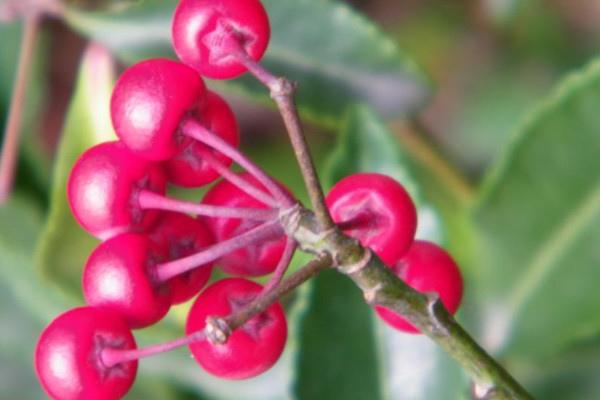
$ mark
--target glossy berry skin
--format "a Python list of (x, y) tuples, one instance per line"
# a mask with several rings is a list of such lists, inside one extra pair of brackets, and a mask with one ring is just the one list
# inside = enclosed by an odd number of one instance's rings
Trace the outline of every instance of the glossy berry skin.
[(267, 14), (259, 0), (182, 0), (176, 10), (172, 26), (172, 37), (175, 50), (180, 59), (206, 77), (214, 79), (228, 79), (236, 77), (246, 72), (246, 68), (231, 55), (231, 50), (241, 44), (252, 60), (259, 61), (266, 49), (270, 38), (270, 28)]
[[(227, 166), (231, 164), (232, 160), (219, 153), (213, 151), (207, 146), (195, 140), (189, 142), (172, 158), (165, 163), (165, 168), (169, 182), (177, 186), (190, 188), (203, 186), (216, 180), (220, 175), (204, 161), (200, 149), (211, 151), (220, 162)], [(202, 125), (235, 147), (239, 146), (239, 130), (235, 116), (226, 102), (216, 93), (208, 91), (206, 101), (197, 107), (195, 115)]]
[(91, 254), (85, 266), (83, 274), (83, 292), (88, 305), (106, 308), (120, 315), (134, 329), (146, 327), (155, 323), (165, 316), (171, 305), (171, 297), (166, 285), (156, 281), (154, 274), (155, 260), (165, 259), (158, 249), (145, 235), (127, 233), (112, 238), (100, 244)]
[(166, 190), (166, 178), (162, 165), (149, 162), (134, 155), (119, 142), (107, 142), (92, 147), (82, 154), (73, 167), (68, 181), (67, 192), (69, 203), (73, 214), (78, 223), (91, 234), (103, 240), (124, 232), (135, 231), (142, 231), (150, 226), (159, 216), (160, 210), (142, 210), (137, 204), (137, 194), (141, 188), (164, 194)]
[(326, 202), (333, 219), (346, 234), (359, 240), (363, 246), (368, 246), (387, 264), (391, 264), (407, 251), (413, 241), (416, 230), (417, 220), (417, 215), (415, 207), (408, 193), (397, 181), (384, 175), (372, 173), (362, 173), (349, 176), (338, 182), (327, 195)]
[(135, 379), (138, 364), (137, 360), (120, 363), (107, 369), (100, 358), (103, 348), (136, 349), (136, 343), (126, 323), (117, 315), (108, 311), (90, 307), (80, 307), (69, 311), (56, 318), (44, 330), (37, 344), (35, 355), (35, 364), (37, 375), (47, 395), (56, 400), (114, 400), (122, 398), (129, 390)]
[[(188, 345), (193, 356), (203, 369), (219, 378), (239, 380), (254, 377), (268, 370), (279, 358), (284, 348), (287, 336), (287, 325), (284, 312), (279, 304), (275, 303), (261, 313), (252, 318), (242, 327), (234, 331), (224, 345), (212, 344), (206, 340), (194, 342)], [(199, 295), (190, 310), (185, 328), (188, 334), (204, 329), (207, 316), (218, 316), (225, 317), (251, 301), (262, 291), (262, 286), (254, 282), (239, 278), (227, 278), (217, 282), (206, 289)]]
[(110, 108), (113, 125), (118, 136), (128, 148), (139, 156), (153, 161), (163, 161), (173, 156), (185, 142), (185, 137), (176, 132), (183, 116), (195, 107), (197, 103), (204, 100), (205, 87), (202, 79), (194, 70), (183, 64), (167, 59), (150, 59), (134, 65), (124, 72), (117, 82), (112, 94)]
[[(463, 293), (463, 284), (462, 277), (459, 267), (448, 253), (442, 248), (430, 242), (416, 240), (406, 254), (398, 261), (390, 266), (395, 274), (413, 288), (421, 292), (437, 292), (443, 304), (452, 315), (456, 312), (460, 304)], [(420, 333), (420, 331), (402, 317), (389, 309), (376, 306), (377, 314), (389, 325), (401, 331), (409, 333)]]
[[(157, 246), (161, 247), (161, 253), (166, 255), (165, 261), (176, 260), (198, 252), (204, 248), (213, 244), (212, 236), (201, 220), (193, 218), (181, 213), (166, 212), (148, 233), (149, 239)], [(174, 277), (168, 280), (167, 284), (171, 297), (172, 304), (179, 304), (187, 301), (199, 293), (209, 280), (212, 270), (212, 262), (190, 271)]]
[[(217, 262), (218, 267), (228, 274), (247, 277), (265, 275), (274, 271), (283, 254), (287, 237), (283, 236), (281, 238), (266, 241), (239, 249), (221, 258)], [(227, 181), (223, 180), (213, 186), (205, 195), (202, 201), (203, 204), (216, 205), (230, 207), (239, 207), (265, 209), (269, 207)], [(206, 223), (211, 231), (216, 242), (220, 242), (237, 236), (259, 225), (259, 222), (234, 218), (206, 218)], [(256, 187), (265, 188), (253, 177), (247, 173), (238, 174)]]

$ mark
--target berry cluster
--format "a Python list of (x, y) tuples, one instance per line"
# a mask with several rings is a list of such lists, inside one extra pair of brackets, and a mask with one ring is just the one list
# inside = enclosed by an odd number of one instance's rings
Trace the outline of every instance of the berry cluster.
[[(111, 118), (119, 140), (98, 145), (85, 152), (74, 165), (68, 183), (67, 194), (72, 213), (83, 228), (103, 242), (91, 253), (83, 271), (83, 291), (87, 306), (68, 311), (55, 319), (42, 333), (36, 351), (36, 371), (45, 390), (53, 399), (119, 399), (128, 391), (135, 378), (139, 358), (187, 345), (199, 365), (214, 376), (229, 379), (247, 379), (268, 370), (283, 352), (287, 334), (286, 318), (277, 302), (250, 316), (231, 333), (225, 319), (248, 308), (279, 284), (296, 249), (296, 239), (287, 236), (282, 216), (298, 204), (290, 192), (238, 151), (239, 135), (234, 113), (220, 96), (207, 90), (201, 76), (225, 80), (249, 71), (264, 83), (265, 73), (258, 63), (270, 40), (267, 14), (258, 0), (182, 0), (174, 14), (172, 35), (175, 51), (184, 63), (166, 59), (153, 59), (140, 62), (121, 74), (111, 98)], [(380, 174), (357, 174), (340, 181), (327, 196), (327, 206), (340, 229), (370, 248), (406, 282), (420, 291), (437, 291), (450, 312), (456, 311), (462, 292), (461, 276), (455, 263), (443, 250), (427, 242), (413, 241), (416, 227), (416, 210), (408, 194), (398, 182)], [(138, 350), (131, 331), (157, 324), (173, 305), (194, 299), (186, 324), (186, 337)], [(167, 185), (190, 188), (213, 184), (198, 204), (167, 197)], [(415, 328), (389, 309), (376, 309), (385, 321), (402, 330), (415, 332)], [(233, 277), (223, 279), (205, 288), (214, 265)], [(264, 287), (245, 278), (273, 274)], [(229, 167), (235, 161), (246, 172), (234, 173)]]
[[(42, 333), (36, 349), (36, 370), (46, 392), (54, 399), (118, 399), (127, 393), (135, 378), (139, 358), (187, 344), (198, 363), (208, 372), (226, 379), (244, 379), (258, 375), (272, 366), (282, 353), (287, 335), (286, 319), (282, 308), (277, 303), (251, 318), (222, 344), (214, 343), (207, 331), (207, 318), (225, 317), (246, 306), (278, 282), (288, 265), (295, 250), (295, 243), (286, 237), (279, 221), (279, 209), (296, 203), (288, 190), (253, 164), (237, 150), (239, 134), (234, 114), (222, 98), (206, 89), (202, 76), (221, 79), (231, 78), (243, 73), (245, 60), (260, 60), (269, 40), (269, 23), (262, 5), (256, 0), (232, 1), (183, 0), (176, 11), (173, 24), (173, 41), (176, 51), (184, 63), (166, 59), (150, 59), (134, 65), (123, 73), (114, 89), (110, 105), (112, 121), (119, 140), (100, 144), (82, 154), (71, 171), (67, 190), (68, 200), (75, 219), (88, 232), (103, 241), (89, 257), (83, 271), (83, 291), (87, 306), (71, 310), (57, 317)], [(152, 326), (166, 315), (171, 306), (194, 298), (201, 291), (190, 309), (184, 338), (138, 350), (131, 330)], [(185, 202), (166, 196), (168, 184), (192, 189), (215, 182), (200, 203)], [(223, 279), (205, 289), (215, 262), (226, 272), (237, 277)], [(273, 278), (265, 287), (243, 278), (272, 274)], [(234, 160), (248, 172), (235, 173), (228, 168)]]

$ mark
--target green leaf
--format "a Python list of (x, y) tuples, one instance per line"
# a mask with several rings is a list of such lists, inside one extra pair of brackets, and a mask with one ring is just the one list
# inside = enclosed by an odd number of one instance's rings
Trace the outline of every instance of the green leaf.
[(33, 251), (42, 221), (40, 210), (33, 203), (18, 195), (13, 195), (9, 202), (0, 206), (0, 313), (4, 322), (0, 328), (0, 397), (4, 399), (35, 398), (43, 398), (42, 390), (37, 381), (31, 362), (38, 337), (44, 323), (61, 310), (60, 305), (46, 289), (42, 283), (34, 273), (33, 262)]
[(311, 301), (302, 321), (295, 390), (296, 398), (301, 399), (392, 399), (415, 400), (442, 399), (455, 400), (468, 398), (468, 381), (456, 362), (447, 355), (430, 339), (422, 336), (404, 334), (386, 326), (375, 317), (372, 309), (366, 305), (359, 289), (346, 277), (333, 270), (322, 273), (312, 281)]
[[(400, 114), (409, 113), (423, 105), (429, 94), (429, 82), (420, 69), (400, 47), (374, 24), (346, 5), (339, 2), (316, 0), (264, 0), (272, 25), (272, 36), (271, 43), (264, 60), (266, 66), (277, 73), (299, 82), (297, 101), (301, 108), (315, 120), (330, 125), (336, 125), (347, 108), (357, 102), (365, 102), (375, 107), (378, 113), (386, 117), (396, 117)], [(256, 94), (265, 92), (246, 76), (241, 81)]]
[[(466, 382), (459, 366), (439, 349), (436, 344), (427, 338), (403, 334), (388, 327), (372, 316), (372, 311), (364, 312), (364, 301), (360, 295), (360, 290), (340, 275), (338, 285), (323, 284), (323, 293), (317, 301), (316, 296), (307, 318), (307, 324), (314, 320), (321, 321), (321, 325), (312, 322), (315, 337), (313, 341), (303, 342), (303, 353), (307, 351), (307, 346), (315, 346), (314, 353), (323, 352), (322, 357), (332, 357), (330, 361), (315, 360), (311, 368), (324, 362), (337, 363), (344, 366), (338, 378), (340, 384), (332, 387), (341, 386), (344, 378), (354, 383), (353, 375), (344, 377), (344, 371), (350, 367), (356, 370), (356, 375), (365, 374), (371, 380), (371, 372), (378, 375), (371, 381), (366, 381), (371, 394), (365, 393), (365, 398), (391, 398), (421, 400), (434, 398), (457, 399), (466, 398)], [(348, 110), (336, 147), (329, 158), (324, 174), (325, 182), (329, 185), (348, 175), (361, 172), (374, 172), (386, 174), (402, 182), (415, 198), (419, 199), (420, 188), (412, 176), (412, 169), (408, 164), (408, 158), (401, 147), (398, 140), (372, 108), (362, 105), (357, 105)], [(419, 200), (419, 237), (439, 242), (441, 238), (441, 226), (437, 214)], [(340, 356), (327, 353), (330, 343), (319, 344), (319, 336), (339, 325), (341, 331), (362, 330), (357, 333), (348, 333), (349, 338), (334, 338)], [(348, 355), (360, 349), (359, 353), (373, 351), (373, 345), (377, 349), (376, 366), (355, 359)], [(341, 288), (343, 296), (354, 296), (356, 302), (351, 305), (346, 298), (339, 299)], [(362, 335), (363, 345), (357, 345), (354, 341), (357, 335)], [(340, 303), (345, 304), (348, 311), (342, 313)], [(311, 379), (318, 380), (317, 371)], [(342, 288), (338, 287), (344, 281)]]
[(65, 8), (63, 15), (67, 23), (80, 32), (94, 41), (102, 44), (107, 47), (122, 60), (131, 64), (147, 58), (160, 57), (174, 58), (175, 54), (172, 48), (170, 35), (171, 21), (177, 2), (165, 0), (142, 1), (121, 9), (110, 8), (99, 11), (92, 11), (74, 7)]
[(0, 208), (0, 281), (7, 283), (7, 288), (1, 291), (19, 301), (21, 307), (27, 310), (36, 320), (46, 322), (61, 311), (63, 307), (69, 305), (47, 290), (43, 283), (34, 272), (34, 251), (42, 224), (42, 216), (40, 210), (30, 201), (18, 195), (14, 195), (9, 202)]
[(416, 185), (412, 179), (405, 155), (399, 145), (398, 140), (372, 108), (366, 105), (355, 105), (348, 110), (344, 119), (338, 143), (328, 160), (324, 174), (324, 182), (330, 187), (336, 182), (349, 175), (364, 172), (369, 172), (385, 174), (401, 182), (414, 197), (417, 191)]
[(66, 185), (71, 168), (78, 157), (91, 146), (115, 138), (109, 113), (109, 103), (111, 90), (114, 82), (112, 60), (106, 50), (96, 45), (91, 45), (87, 50), (81, 65), (74, 95), (69, 108), (55, 164), (51, 197), (51, 207), (37, 251), (37, 262), (43, 273), (50, 281), (74, 295), (81, 297), (80, 285), (82, 270), (86, 260), (98, 241), (80, 227), (72, 216), (66, 197)]
[(587, 343), (566, 355), (550, 360), (542, 365), (526, 366), (527, 370), (521, 371), (515, 370), (515, 376), (527, 376), (527, 387), (536, 398), (547, 400), (581, 400), (596, 399), (600, 397), (600, 383), (597, 378), (600, 373), (600, 349), (596, 339), (591, 343)]
[[(346, 5), (338, 2), (318, 0), (263, 0), (270, 17), (272, 31), (270, 45), (263, 59), (265, 66), (278, 74), (300, 82), (297, 98), (298, 105), (303, 114), (318, 122), (332, 126), (338, 124), (347, 106), (357, 101), (373, 104), (381, 115), (392, 117), (414, 111), (426, 101), (430, 91), (429, 82), (421, 70), (403, 50), (374, 24)], [(129, 64), (149, 57), (174, 57), (170, 36), (171, 19), (177, 2), (163, 0), (144, 2), (121, 11), (89, 12), (69, 7), (64, 15), (68, 23), (87, 36), (106, 45)], [(228, 88), (243, 92), (263, 102), (271, 104), (267, 91), (250, 76), (225, 83)]]
[(346, 114), (337, 145), (327, 160), (322, 176), (325, 188), (330, 188), (336, 182), (347, 176), (362, 172), (368, 172), (385, 174), (395, 179), (405, 187), (418, 207), (420, 221), (417, 236), (438, 242), (442, 239), (437, 213), (422, 201), (420, 194), (420, 189), (412, 175), (412, 171), (407, 157), (394, 134), (370, 106), (364, 105), (353, 105)]
[(597, 163), (600, 150), (600, 62), (596, 61), (583, 71), (568, 77), (545, 103), (536, 108), (517, 131), (502, 158), (490, 173), (475, 214), (481, 240), (482, 295), (488, 302), (486, 311), (489, 344), (516, 358), (545, 360), (569, 346), (575, 341), (597, 334), (600, 330), (600, 292), (596, 289), (600, 279), (598, 238), (600, 234), (600, 170)]
[(313, 279), (310, 309), (303, 317), (300, 338), (300, 350), (298, 354), (295, 394), (298, 399), (326, 400), (344, 399), (369, 400), (381, 398), (381, 392), (379, 378), (379, 369), (374, 332), (372, 328), (372, 312), (365, 303), (360, 291), (349, 279), (336, 271), (330, 270), (322, 273)]

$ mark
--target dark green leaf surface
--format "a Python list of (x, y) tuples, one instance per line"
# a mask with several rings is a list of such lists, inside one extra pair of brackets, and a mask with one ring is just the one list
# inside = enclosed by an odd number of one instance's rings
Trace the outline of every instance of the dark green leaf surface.
[[(0, 24), (0, 44), (3, 50), (1, 57), (0, 70), (0, 106), (4, 108), (8, 108), (10, 97), (12, 92), (13, 84), (16, 72), (17, 63), (19, 52), (19, 45), (21, 38), (21, 24), (16, 23), (10, 24)], [(2, 118), (5, 118), (3, 113)]]
[[(457, 365), (427, 338), (403, 334), (386, 326), (374, 317), (373, 312), (365, 303), (360, 291), (350, 280), (334, 271), (328, 271), (315, 279), (310, 307), (303, 320), (296, 391), (299, 399), (376, 399), (381, 398), (415, 400), (441, 398), (454, 400), (463, 398), (466, 391), (465, 379)], [(328, 186), (347, 175), (359, 172), (375, 172), (384, 173), (396, 178), (416, 192), (417, 188), (406, 164), (406, 158), (393, 134), (371, 108), (364, 106), (355, 106), (347, 113), (336, 149), (330, 156), (324, 179)], [(431, 239), (439, 235), (439, 221), (433, 216), (429, 227), (421, 230), (421, 237)], [(420, 212), (427, 209), (421, 206)]]
[(361, 172), (369, 172), (385, 174), (401, 182), (415, 198), (417, 189), (411, 178), (405, 155), (399, 145), (398, 140), (372, 108), (366, 105), (354, 105), (346, 114), (337, 146), (329, 158), (324, 175), (325, 184), (330, 188), (336, 182), (349, 175)]
[(489, 341), (515, 357), (545, 359), (579, 339), (599, 334), (600, 326), (600, 292), (596, 289), (600, 278), (598, 263), (600, 259), (600, 170), (599, 166), (600, 142), (600, 63), (596, 62), (583, 71), (566, 79), (548, 101), (535, 110), (515, 134), (503, 158), (490, 175), (475, 216), (481, 232), (481, 265), (486, 267), (482, 274), (486, 279), (481, 285), (490, 304), (488, 311)]
[(582, 400), (597, 399), (600, 392), (600, 381), (598, 377), (600, 373), (600, 349), (596, 339), (565, 355), (524, 371), (515, 369), (514, 373), (518, 376), (527, 376), (527, 383), (532, 393), (537, 399), (552, 400)]
[[(381, 367), (377, 355), (378, 346), (374, 330), (372, 310), (366, 305), (359, 289), (347, 278), (334, 271), (326, 271), (313, 280), (309, 308), (302, 320), (295, 392), (299, 399), (377, 399), (382, 397)], [(324, 173), (324, 182), (326, 187), (331, 187), (334, 182), (343, 177), (362, 170), (374, 172), (386, 169), (391, 173), (402, 173), (397, 168), (398, 159), (395, 153), (388, 157), (372, 153), (377, 151), (376, 146), (361, 146), (360, 141), (364, 134), (362, 128), (375, 128), (375, 136), (381, 132), (380, 122), (369, 108), (352, 107), (347, 116), (335, 150), (329, 158)]]
[(441, 236), (438, 214), (421, 200), (421, 189), (417, 184), (407, 155), (400, 146), (399, 140), (372, 108), (366, 105), (354, 105), (346, 113), (337, 145), (327, 160), (326, 167), (323, 174), (323, 180), (326, 191), (332, 187), (334, 183), (352, 174), (363, 172), (380, 173), (392, 177), (402, 184), (410, 194), (418, 209), (419, 215), (419, 222), (417, 237), (440, 242)]
[[(314, 0), (263, 0), (271, 21), (272, 32), (270, 45), (263, 60), (265, 65), (274, 72), (301, 83), (296, 99), (302, 112), (316, 121), (329, 125), (337, 125), (346, 108), (355, 101), (364, 101), (374, 105), (380, 114), (392, 117), (415, 110), (425, 102), (429, 94), (429, 82), (420, 69), (400, 47), (371, 22), (344, 4), (337, 2)], [(177, 2), (162, 0), (141, 2), (122, 11), (91, 12), (70, 8), (65, 14), (68, 23), (86, 35), (106, 45), (129, 64), (149, 57), (174, 57), (170, 36), (171, 19)], [(267, 91), (252, 78), (246, 76), (227, 83), (228, 87), (245, 93), (270, 104)]]
[[(373, 105), (382, 116), (391, 117), (416, 110), (428, 97), (429, 83), (420, 69), (400, 47), (374, 24), (341, 2), (316, 0), (265, 0), (264, 4), (269, 13), (272, 26), (272, 37), (270, 46), (264, 59), (265, 65), (275, 72), (300, 83), (297, 99), (299, 105), (316, 120), (329, 125), (338, 124), (346, 109), (355, 102), (364, 102)], [(241, 81), (256, 94), (265, 91), (244, 76)]]
[(84, 264), (92, 250), (99, 242), (79, 226), (72, 215), (66, 197), (66, 185), (70, 171), (77, 158), (92, 145), (115, 138), (109, 114), (109, 100), (113, 83), (112, 62), (110, 56), (103, 50), (96, 46), (89, 47), (81, 67), (75, 91), (68, 113), (55, 165), (51, 197), (51, 209), (37, 251), (37, 261), (44, 275), (50, 280), (73, 295), (81, 296), (81, 276)]
[(327, 400), (344, 399), (371, 400), (381, 398), (378, 359), (372, 321), (372, 312), (365, 303), (360, 291), (348, 278), (330, 269), (313, 279), (310, 309), (303, 318), (300, 337), (295, 394), (299, 400)]

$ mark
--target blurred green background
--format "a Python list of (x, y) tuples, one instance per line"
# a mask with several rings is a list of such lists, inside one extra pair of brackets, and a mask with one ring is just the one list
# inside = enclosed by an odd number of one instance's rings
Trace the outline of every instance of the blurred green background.
[[(401, 180), (417, 201), (420, 219), (418, 236), (444, 245), (463, 266), (467, 294), (458, 318), (484, 347), (494, 354), (537, 399), (600, 399), (600, 222), (600, 60), (600, 2), (589, 0), (356, 0), (347, 2), (315, 0), (264, 0), (272, 25), (272, 41), (263, 62), (273, 71), (299, 82), (298, 104), (325, 188), (342, 177), (360, 171), (382, 172)], [(73, 162), (86, 148), (113, 135), (108, 118), (108, 98), (118, 72), (131, 63), (147, 57), (174, 57), (169, 40), (170, 21), (176, 2), (162, 0), (65, 1), (61, 16), (42, 20), (25, 102), (17, 179), (13, 196), (0, 210), (0, 399), (44, 399), (32, 367), (32, 355), (39, 332), (55, 315), (83, 302), (80, 287), (81, 268), (96, 242), (76, 225), (66, 204), (64, 185)], [(245, 382), (220, 381), (205, 375), (184, 349), (143, 361), (130, 399), (469, 399), (471, 394), (470, 382), (454, 362), (426, 338), (395, 333), (375, 319), (354, 284), (330, 270), (285, 300), (290, 322), (290, 339), (283, 358), (268, 374)], [(231, 82), (209, 82), (210, 87), (226, 96), (238, 116), (244, 149), (259, 164), (305, 199), (305, 192), (282, 125), (265, 90), (246, 76)], [(0, 24), (0, 117), (4, 127), (16, 70), (22, 26), (18, 19)], [(141, 345), (180, 337), (186, 309), (183, 305), (154, 327), (135, 333)], [(172, 190), (174, 195), (199, 200), (200, 192)], [(296, 269), (307, 257), (299, 255), (292, 266)], [(14, 1), (1, 0), (0, 12)]]

